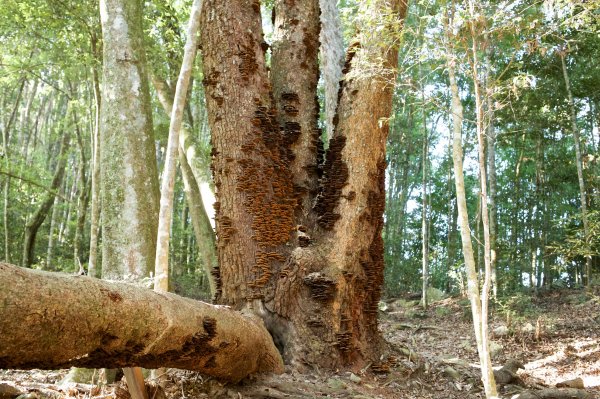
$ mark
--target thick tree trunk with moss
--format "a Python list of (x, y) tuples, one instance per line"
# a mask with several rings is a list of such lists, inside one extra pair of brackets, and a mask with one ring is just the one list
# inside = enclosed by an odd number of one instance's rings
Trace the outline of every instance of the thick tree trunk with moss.
[(146, 276), (154, 269), (159, 194), (146, 66), (142, 40), (142, 1), (101, 0), (100, 6), (103, 40), (103, 77), (102, 81), (103, 99), (100, 122), (102, 150), (100, 155), (103, 232), (102, 275), (106, 278), (130, 278), (135, 279)]
[[(385, 368), (389, 365), (381, 361), (382, 347), (377, 329), (377, 309), (383, 278), (382, 216), (384, 207), (385, 148), (397, 57), (394, 33), (397, 23), (362, 32), (350, 50), (345, 64), (343, 86), (340, 91), (334, 132), (324, 164), (320, 164), (316, 101), (317, 63), (319, 29), (317, 0), (303, 2), (277, 1), (275, 5), (275, 29), (271, 70), (269, 75), (265, 61), (259, 1), (235, 0), (224, 7), (215, 0), (206, 0), (202, 19), (202, 47), (208, 115), (212, 133), (212, 164), (217, 200), (215, 205), (219, 270), (219, 301), (239, 309), (248, 308), (262, 316), (287, 362), (300, 366), (314, 365), (332, 368), (343, 366)], [(407, 5), (399, 0), (380, 1), (365, 5), (360, 14), (376, 23), (402, 21)]]
[(170, 367), (199, 371), (222, 380), (236, 382), (253, 372), (283, 372), (281, 358), (260, 319), (220, 306), (216, 306), (166, 293), (159, 293), (129, 284), (110, 282), (84, 276), (75, 276), (24, 269), (0, 262), (0, 336), (0, 369), (12, 368), (29, 369), (33, 368), (48, 369), (66, 368), (70, 366), (92, 368), (118, 368), (138, 366), (147, 368)]

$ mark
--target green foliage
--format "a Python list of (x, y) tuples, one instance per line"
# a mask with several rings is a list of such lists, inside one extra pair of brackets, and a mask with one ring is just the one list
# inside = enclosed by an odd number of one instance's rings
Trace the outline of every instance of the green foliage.
[(580, 261), (587, 257), (596, 257), (600, 256), (600, 211), (593, 211), (588, 213), (589, 237), (585, 237), (582, 222), (582, 215), (578, 214), (566, 220), (566, 235), (561, 242), (556, 242), (549, 246), (553, 253), (563, 258), (568, 261)]
[(532, 303), (532, 299), (530, 293), (519, 292), (509, 296), (499, 298), (496, 302), (496, 307), (500, 313), (512, 319), (522, 319), (534, 317), (538, 312), (538, 308)]
[(452, 310), (450, 308), (443, 306), (439, 306), (435, 308), (435, 312), (436, 316), (440, 317), (444, 317), (448, 316), (452, 314)]

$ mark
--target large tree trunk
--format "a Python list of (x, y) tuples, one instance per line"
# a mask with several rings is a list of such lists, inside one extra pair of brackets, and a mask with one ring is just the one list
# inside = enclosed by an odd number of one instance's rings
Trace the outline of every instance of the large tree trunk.
[[(397, 58), (392, 26), (385, 25), (362, 33), (349, 52), (335, 120), (336, 126), (323, 169), (323, 179), (317, 185), (319, 146), (315, 104), (316, 68), (318, 43), (317, 0), (302, 2), (276, 2), (271, 82), (265, 62), (259, 2), (247, 0), (230, 1), (225, 7), (215, 0), (206, 0), (202, 18), (202, 45), (208, 115), (212, 133), (213, 169), (216, 191), (216, 222), (221, 294), (217, 300), (238, 308), (249, 308), (262, 315), (287, 361), (297, 365), (365, 367), (369, 362), (380, 367), (381, 346), (377, 329), (377, 308), (383, 280), (383, 231), (385, 148)], [(360, 6), (374, 8), (361, 10), (360, 15), (372, 15), (372, 10), (391, 16), (380, 20), (389, 21), (405, 16), (406, 4), (400, 0), (380, 1)]]
[(65, 368), (70, 366), (91, 368), (140, 366), (148, 368), (171, 367), (199, 371), (223, 380), (235, 382), (254, 372), (283, 372), (283, 365), (280, 356), (260, 320), (252, 316), (239, 313), (225, 307), (212, 305), (166, 293), (160, 293), (128, 284), (109, 282), (83, 276), (72, 276), (24, 269), (4, 263), (0, 263), (0, 333), (0, 368), (43, 369)]
[(101, 110), (101, 149), (100, 157), (103, 230), (102, 275), (108, 278), (129, 278), (136, 279), (147, 276), (154, 270), (159, 194), (155, 151), (142, 28), (142, 1), (100, 0), (100, 6), (103, 40), (103, 100)]

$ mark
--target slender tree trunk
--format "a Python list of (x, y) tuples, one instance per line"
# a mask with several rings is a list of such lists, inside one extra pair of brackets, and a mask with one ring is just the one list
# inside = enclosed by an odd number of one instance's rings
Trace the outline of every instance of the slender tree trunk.
[[(497, 184), (496, 173), (496, 152), (495, 148), (496, 142), (496, 135), (494, 121), (494, 110), (493, 99), (491, 95), (491, 88), (488, 86), (487, 90), (488, 92), (486, 96), (487, 112), (486, 118), (487, 122), (486, 134), (487, 142), (487, 174), (489, 186), (488, 204), (489, 214), (489, 230), (490, 252), (491, 285), (493, 299), (497, 298), (498, 289), (497, 272), (496, 267), (498, 255), (497, 240), (497, 220), (496, 197)], [(489, 84), (490, 78), (489, 73), (486, 80)]]
[(77, 220), (75, 235), (73, 241), (74, 265), (75, 270), (79, 270), (82, 266), (81, 257), (81, 243), (82, 241), (90, 194), (90, 186), (86, 175), (87, 165), (87, 159), (83, 137), (76, 112), (73, 110), (73, 120), (75, 127), (76, 136), (79, 153), (78, 180), (78, 189), (79, 193), (78, 197)]
[(76, 172), (69, 168), (70, 173), (67, 172), (67, 177), (65, 181), (67, 196), (66, 206), (62, 217), (59, 225), (58, 238), (58, 243), (63, 244), (66, 242), (68, 235), (69, 237), (71, 215), (75, 201), (77, 190), (78, 178), (77, 180)]
[[(194, 159), (198, 153), (194, 145), (186, 128), (182, 127), (180, 134), (179, 147), (179, 160), (186, 199), (190, 212), (194, 233), (204, 269), (207, 280), (208, 279), (211, 297), (217, 294), (218, 289), (217, 280), (218, 276), (217, 257), (215, 247), (216, 239), (215, 234), (206, 210), (204, 206), (198, 178), (202, 175), (197, 169), (195, 172), (192, 166)], [(162, 106), (166, 113), (171, 114), (173, 101), (173, 96), (167, 83), (152, 75), (152, 83), (155, 88)]]
[(154, 289), (160, 291), (169, 291), (169, 246), (173, 207), (174, 186), (179, 144), (179, 133), (181, 129), (188, 88), (198, 44), (198, 36), (199, 22), (202, 5), (202, 0), (194, 0), (191, 10), (184, 55), (179, 76), (176, 87), (172, 110), (165, 164), (162, 179), (156, 255), (155, 264), (155, 274)]
[[(18, 107), (20, 103), (22, 94), (26, 80), (23, 76), (20, 81), (16, 97), (13, 108), (5, 128), (2, 136), (3, 140), (3, 156), (5, 163), (5, 168), (8, 172), (10, 169), (10, 137), (11, 128), (15, 120)], [(9, 215), (10, 181), (10, 176), (6, 176), (4, 187), (4, 207), (3, 212), (4, 234), (4, 258), (6, 262), (10, 262), (10, 246), (9, 223)]]
[(180, 215), (180, 225), (181, 235), (179, 241), (177, 245), (178, 249), (177, 260), (177, 265), (174, 265), (172, 275), (179, 277), (183, 274), (183, 267), (188, 257), (188, 248), (187, 246), (189, 234), (188, 224), (189, 216), (189, 209), (187, 205), (185, 200), (180, 200), (179, 203), (181, 208)]
[[(582, 218), (586, 246), (589, 245), (591, 239), (589, 226), (587, 204), (587, 196), (583, 170), (582, 154), (581, 143), (577, 126), (576, 109), (572, 92), (568, 73), (565, 59), (566, 57), (566, 51), (562, 50), (559, 54), (561, 61), (562, 70), (569, 103), (571, 128), (574, 142), (579, 187)], [(588, 285), (592, 277), (592, 261), (591, 254), (585, 257), (586, 261), (585, 274), (586, 278), (583, 283)]]
[(49, 230), (47, 252), (45, 266), (45, 270), (55, 270), (53, 263), (54, 252), (55, 244), (55, 233), (60, 206), (60, 199), (64, 194), (63, 189), (65, 185), (61, 185), (61, 190), (58, 197), (54, 199)]
[(27, 156), (27, 144), (31, 135), (31, 131), (30, 116), (32, 105), (37, 93), (39, 80), (35, 79), (28, 95), (27, 102), (23, 111), (22, 112), (21, 126), (20, 129), (19, 150), (25, 160)]
[(519, 286), (522, 287), (522, 268), (518, 243), (519, 237), (519, 211), (521, 207), (522, 200), (521, 195), (521, 169), (524, 158), (524, 145), (525, 135), (521, 135), (521, 149), (518, 148), (518, 135), (515, 135), (514, 146), (515, 150), (519, 153), (515, 166), (513, 189), (514, 194), (513, 199), (513, 203), (511, 215), (511, 241), (510, 260), (511, 265), (518, 265), (519, 281)]
[[(452, 146), (453, 134), (452, 129), (450, 129), (448, 139), (448, 158), (449, 162), (447, 178), (448, 201), (447, 226), (448, 224), (447, 241), (447, 276), (455, 265), (457, 253), (456, 240), (458, 232), (457, 227), (458, 209), (457, 211), (455, 189), (453, 185), (452, 164)], [(446, 291), (450, 293), (450, 279), (447, 277)], [(464, 289), (461, 285), (460, 289), (462, 294), (464, 293)]]
[[(545, 253), (546, 244), (545, 239), (546, 235), (545, 228), (546, 230), (545, 221), (547, 216), (546, 204), (544, 162), (544, 147), (543, 143), (544, 139), (542, 131), (536, 139), (536, 158), (535, 162), (536, 170), (536, 186), (535, 204), (536, 211), (535, 224), (538, 228), (538, 232), (534, 236), (536, 242), (535, 249), (536, 253), (539, 253), (536, 272), (536, 280), (538, 288), (546, 284), (546, 273), (545, 262), (546, 258)], [(542, 282), (542, 272), (545, 277)]]
[(425, 112), (423, 116), (424, 132), (422, 150), (422, 201), (421, 224), (422, 254), (422, 305), (426, 310), (428, 306), (427, 289), (428, 291), (429, 264), (429, 240), (428, 217), (428, 174), (429, 148), (428, 131), (426, 121)]
[(479, 20), (478, 16), (481, 10), (476, 10), (474, 0), (469, 0), (469, 10), (471, 19), (472, 51), (472, 68), (476, 109), (476, 127), (478, 143), (481, 212), (483, 228), (484, 246), (484, 262), (485, 266), (483, 283), (481, 295), (481, 334), (480, 355), (483, 383), (487, 399), (498, 397), (489, 350), (488, 313), (489, 309), (488, 305), (492, 271), (491, 266), (491, 251), (488, 203), (485, 144), (484, 113), (483, 96), (481, 92), (481, 81), (478, 71), (480, 67), (479, 56), (478, 34), (476, 30), (474, 21)]
[(342, 76), (342, 69), (344, 62), (344, 47), (339, 13), (336, 0), (320, 0), (320, 19), (321, 23), (320, 36), (320, 52), (321, 66), (325, 92), (325, 113), (326, 135), (328, 140), (332, 138), (335, 127), (334, 119), (336, 112), (338, 101), (339, 83)]
[(201, 192), (184, 152), (180, 146), (179, 153), (179, 159), (186, 198), (188, 205), (198, 249), (201, 257), (206, 277), (209, 283), (210, 295), (213, 297), (218, 294), (218, 289), (217, 282), (215, 277), (219, 275), (217, 265), (217, 259), (215, 249), (215, 234), (203, 204)]
[[(412, 166), (410, 160), (413, 150), (413, 141), (408, 134), (407, 136), (406, 134), (404, 143), (405, 149), (401, 164), (402, 168), (402, 188), (400, 193), (399, 202), (400, 209), (399, 212), (399, 234), (398, 245), (401, 249), (405, 247), (404, 242), (407, 218), (406, 213), (408, 200), (410, 197), (410, 192), (412, 192), (412, 188), (410, 183), (411, 169)], [(410, 104), (407, 131), (412, 131), (414, 124), (413, 116), (414, 112), (412, 104)]]
[[(45, 95), (42, 100), (37, 112), (33, 128), (32, 127), (33, 132), (29, 134), (26, 141), (24, 145), (24, 156), (25, 160), (24, 163), (27, 167), (31, 167), (32, 158), (29, 157), (35, 153), (35, 145), (40, 128), (40, 120), (43, 118), (50, 95)], [(33, 145), (30, 144), (33, 142)]]
[[(91, 139), (92, 147), (92, 163), (91, 186), (91, 204), (90, 227), (90, 243), (88, 267), (88, 275), (94, 277), (99, 277), (97, 260), (99, 235), (100, 209), (100, 186), (100, 117), (101, 95), (100, 89), (99, 66), (95, 65), (92, 69), (95, 112), (94, 126)], [(95, 31), (91, 36), (91, 49), (94, 59), (100, 63), (101, 52), (98, 48), (98, 41)]]
[[(35, 242), (38, 230), (46, 218), (48, 213), (54, 202), (55, 196), (53, 192), (48, 191), (44, 200), (41, 202), (39, 207), (26, 224), (24, 242), (22, 264), (25, 267), (31, 267), (34, 260), (34, 256)], [(50, 187), (51, 191), (55, 191), (60, 188), (64, 174), (67, 161), (66, 155), (69, 147), (70, 136), (68, 132), (64, 132), (61, 141), (57, 165)]]
[[(461, 235), (463, 247), (463, 254), (467, 271), (469, 297), (471, 304), (475, 334), (481, 366), (482, 378), (487, 399), (497, 397), (487, 337), (487, 301), (485, 287), (489, 287), (489, 281), (484, 282), (484, 292), (480, 296), (477, 272), (471, 240), (464, 181), (462, 139), (462, 129), (463, 111), (455, 75), (455, 65), (456, 61), (453, 48), (449, 44), (448, 53), (448, 70), (452, 96), (453, 134), (453, 159), (458, 212), (461, 229)], [(485, 207), (485, 215), (487, 220), (487, 212), (485, 178), (485, 169), (482, 165), (485, 161), (481, 152), (483, 133), (480, 125), (481, 121), (478, 114), (478, 135), (480, 150), (480, 173), (482, 180), (482, 203)], [(486, 269), (489, 264), (489, 240), (486, 244)], [(476, 75), (474, 77), (476, 92), (476, 99), (480, 99), (477, 86), (478, 82)], [(449, 43), (453, 39), (447, 25)], [(473, 15), (473, 5), (470, 1), (471, 14)], [(484, 223), (484, 228), (488, 227), (487, 223)], [(480, 108), (478, 106), (477, 110), (479, 115)], [(474, 64), (478, 63), (474, 59)]]

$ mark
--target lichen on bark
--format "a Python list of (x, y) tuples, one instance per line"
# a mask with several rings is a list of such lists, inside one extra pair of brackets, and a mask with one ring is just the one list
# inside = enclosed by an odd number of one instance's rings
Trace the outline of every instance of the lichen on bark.
[(156, 239), (159, 191), (146, 64), (142, 40), (142, 3), (137, 1), (111, 0), (101, 0), (100, 9), (104, 43), (102, 92), (104, 96), (100, 118), (101, 140), (101, 165), (103, 230), (102, 275), (109, 278), (123, 278), (138, 279), (149, 275), (153, 268)]

